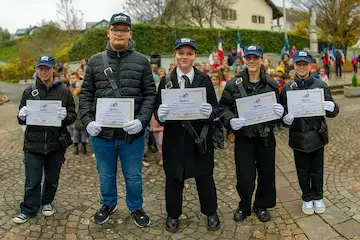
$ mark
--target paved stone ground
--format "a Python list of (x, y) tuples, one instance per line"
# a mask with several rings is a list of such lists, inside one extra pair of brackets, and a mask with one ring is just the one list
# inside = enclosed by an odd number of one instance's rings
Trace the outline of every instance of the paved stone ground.
[(272, 220), (267, 223), (261, 223), (254, 214), (243, 223), (236, 223), (231, 219), (239, 201), (235, 186), (235, 172), (232, 144), (227, 144), (226, 149), (216, 152), (215, 180), (217, 188), (220, 218), (222, 222), (221, 230), (209, 233), (206, 228), (206, 218), (200, 214), (198, 198), (194, 181), (187, 181), (184, 190), (184, 203), (180, 231), (176, 234), (170, 234), (164, 230), (165, 209), (164, 194), (164, 176), (162, 168), (155, 164), (158, 154), (151, 154), (152, 165), (144, 170), (144, 208), (153, 220), (150, 228), (140, 229), (135, 226), (126, 209), (124, 201), (124, 182), (122, 174), (118, 174), (119, 209), (104, 226), (95, 225), (92, 218), (99, 206), (99, 187), (94, 158), (89, 154), (85, 156), (75, 156), (68, 152), (62, 170), (59, 188), (54, 205), (57, 212), (51, 217), (45, 217), (41, 214), (22, 225), (12, 223), (11, 218), (19, 211), (19, 204), (22, 200), (24, 183), (23, 153), (21, 148), (23, 139), (21, 129), (16, 121), (17, 107), (16, 100), (0, 106), (0, 239), (132, 239), (272, 239), (294, 239), (298, 240), (309, 239), (360, 239), (360, 182), (359, 149), (360, 143), (358, 123), (360, 111), (360, 99), (346, 99), (342, 97), (336, 97), (342, 111), (337, 118), (328, 120), (331, 142), (326, 148), (325, 161), (325, 195), (328, 208), (326, 214), (306, 216), (301, 212), (300, 192), (291, 150), (287, 145), (287, 132), (277, 133), (276, 177), (277, 193), (277, 206), (271, 210)]

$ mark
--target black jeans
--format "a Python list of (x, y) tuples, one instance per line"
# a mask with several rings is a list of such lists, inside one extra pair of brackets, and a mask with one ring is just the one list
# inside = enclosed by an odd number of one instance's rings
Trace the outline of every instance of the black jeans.
[(302, 198), (304, 201), (319, 200), (323, 198), (323, 179), (324, 157), (324, 147), (321, 148), (309, 153), (306, 153), (294, 150), (294, 155), (297, 173), (299, 182), (302, 192)]
[(353, 64), (353, 68), (355, 74), (356, 73), (358, 72), (357, 65), (358, 64)]
[(326, 64), (325, 66), (324, 64), (325, 73), (330, 79), (330, 65)]
[(336, 74), (337, 78), (338, 76), (342, 77), (342, 68), (341, 70), (342, 66), (338, 64), (336, 64)]
[[(24, 153), (25, 175), (24, 201), (20, 205), (21, 213), (23, 213), (30, 217), (36, 216), (39, 209), (42, 205), (50, 204), (54, 199), (58, 185), (59, 176), (61, 167), (64, 162), (64, 151), (57, 151), (46, 154), (41, 154), (26, 152)], [(41, 185), (43, 170), (45, 177), (43, 186), (41, 192)]]
[[(213, 215), (217, 209), (217, 198), (215, 185), (213, 177), (213, 171), (203, 176), (195, 178), (200, 202), (201, 211), (204, 215), (209, 216)], [(166, 176), (166, 185), (165, 189), (166, 201), (166, 208), (168, 216), (174, 219), (179, 218), (182, 212), (182, 204), (183, 196), (182, 196), (184, 185), (184, 181), (180, 181), (171, 176)]]
[(239, 206), (245, 214), (251, 214), (251, 202), (253, 193), (255, 189), (256, 173), (258, 181), (255, 197), (254, 206), (261, 208), (273, 208), (276, 204), (275, 168), (275, 148), (276, 144), (273, 132), (270, 133), (268, 144), (265, 148), (263, 140), (259, 137), (257, 138), (237, 137), (235, 141), (235, 159), (237, 179), (237, 184), (236, 188), (241, 199)]

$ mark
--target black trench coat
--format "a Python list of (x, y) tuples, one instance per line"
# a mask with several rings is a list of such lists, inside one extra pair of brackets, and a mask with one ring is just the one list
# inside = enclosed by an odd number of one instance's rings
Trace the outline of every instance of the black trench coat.
[[(181, 181), (194, 177), (200, 177), (213, 171), (214, 165), (214, 150), (212, 136), (212, 127), (213, 121), (218, 115), (218, 104), (215, 92), (211, 80), (209, 76), (194, 68), (195, 73), (191, 88), (206, 87), (207, 102), (212, 105), (213, 111), (209, 119), (203, 120), (194, 120), (190, 122), (197, 133), (199, 137), (203, 126), (206, 123), (210, 124), (209, 132), (208, 132), (206, 140), (207, 146), (207, 151), (204, 155), (199, 154), (193, 139), (187, 131), (182, 125), (182, 121), (167, 121), (163, 123), (158, 120), (157, 112), (160, 104), (162, 104), (161, 95), (161, 89), (165, 89), (165, 77), (163, 77), (159, 85), (159, 90), (157, 96), (155, 116), (159, 123), (159, 124), (164, 126), (163, 139), (163, 167), (167, 177), (173, 177)], [(175, 68), (170, 76), (172, 83), (172, 88), (179, 88), (179, 86)]]

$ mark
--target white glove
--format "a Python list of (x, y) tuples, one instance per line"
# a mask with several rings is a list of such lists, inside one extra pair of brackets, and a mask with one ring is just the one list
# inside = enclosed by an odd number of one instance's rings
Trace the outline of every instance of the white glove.
[(212, 104), (207, 103), (203, 103), (200, 107), (200, 112), (208, 118), (209, 118), (213, 110), (212, 106), (210, 105)]
[(241, 129), (245, 124), (245, 118), (241, 117), (243, 118), (232, 118), (230, 121), (231, 128), (236, 131), (237, 130)]
[(334, 102), (330, 101), (324, 101), (322, 104), (324, 110), (331, 112), (334, 112), (335, 108), (335, 106)]
[(283, 121), (285, 124), (290, 126), (290, 124), (291, 126), (294, 120), (294, 116), (290, 113), (286, 114), (283, 118)]
[(63, 120), (65, 119), (67, 115), (67, 111), (65, 107), (60, 107), (59, 109), (58, 107), (57, 113), (58, 117), (62, 120)]
[(140, 132), (143, 128), (142, 123), (141, 124), (140, 120), (136, 119), (133, 121), (128, 122), (123, 125), (123, 130), (127, 132), (129, 133), (127, 134), (136, 134)]
[(282, 105), (277, 103), (275, 103), (274, 106), (274, 111), (276, 115), (280, 118), (282, 117), (284, 113), (284, 109)]
[(102, 130), (102, 128), (94, 121), (93, 121), (89, 123), (86, 128), (87, 131), (91, 136), (96, 137)]
[(157, 111), (159, 119), (161, 122), (165, 122), (164, 118), (170, 113), (170, 109), (167, 105), (163, 104), (162, 103), (159, 107), (158, 112)]
[(30, 111), (29, 110), (26, 106), (24, 106), (19, 110), (18, 117), (23, 121), (25, 121), (26, 120), (26, 116), (29, 115)]

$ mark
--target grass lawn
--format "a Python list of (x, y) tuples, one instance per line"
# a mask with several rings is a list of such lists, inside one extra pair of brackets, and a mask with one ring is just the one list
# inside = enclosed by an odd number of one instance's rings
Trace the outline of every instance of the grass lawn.
[(5, 47), (0, 47), (0, 61), (3, 62), (7, 62), (12, 59), (16, 58), (18, 56), (18, 52), (15, 46), (3, 46)]

